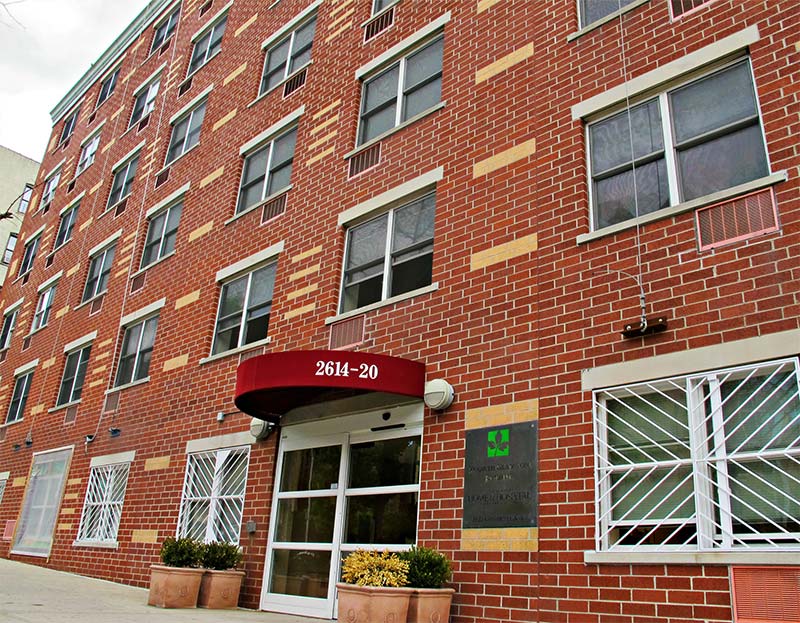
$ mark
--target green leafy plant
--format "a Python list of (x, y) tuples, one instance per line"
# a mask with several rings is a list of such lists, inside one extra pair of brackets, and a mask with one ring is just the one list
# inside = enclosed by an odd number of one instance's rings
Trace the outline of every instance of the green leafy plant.
[(177, 538), (169, 537), (163, 542), (160, 552), (160, 557), (163, 564), (172, 567), (199, 567), (201, 559), (203, 544), (195, 539), (188, 537)]
[(445, 555), (432, 548), (412, 546), (410, 550), (400, 553), (399, 557), (408, 563), (408, 586), (416, 588), (442, 588), (445, 583), (450, 580), (452, 573), (451, 563)]
[(215, 570), (227, 570), (235, 567), (242, 561), (242, 553), (239, 547), (232, 543), (221, 541), (214, 541), (202, 545), (201, 564), (204, 568)]
[(344, 559), (342, 569), (342, 577), (345, 582), (362, 586), (389, 587), (401, 587), (407, 585), (408, 562), (401, 560), (397, 553), (393, 553), (357, 549)]

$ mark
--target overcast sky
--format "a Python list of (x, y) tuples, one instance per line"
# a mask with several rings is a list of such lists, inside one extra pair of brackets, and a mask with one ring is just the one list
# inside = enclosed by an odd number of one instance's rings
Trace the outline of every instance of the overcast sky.
[(148, 4), (147, 0), (11, 0), (6, 3), (19, 25), (0, 6), (0, 144), (40, 162), (52, 128), (50, 112), (68, 91), (141, 10)]

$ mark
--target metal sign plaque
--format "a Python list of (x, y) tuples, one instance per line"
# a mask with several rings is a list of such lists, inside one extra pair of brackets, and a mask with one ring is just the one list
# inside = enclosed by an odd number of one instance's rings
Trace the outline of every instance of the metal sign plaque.
[(536, 527), (538, 523), (537, 509), (538, 503), (538, 458), (537, 454), (538, 422), (529, 422), (466, 431), (466, 439), (463, 528), (476, 528)]

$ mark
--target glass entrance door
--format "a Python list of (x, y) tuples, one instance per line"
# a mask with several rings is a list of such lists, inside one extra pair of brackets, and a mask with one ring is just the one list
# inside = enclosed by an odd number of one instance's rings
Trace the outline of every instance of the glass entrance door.
[(296, 430), (284, 429), (279, 454), (262, 604), (262, 609), (331, 619), (335, 616), (336, 585), (342, 557), (356, 548), (405, 549), (416, 542), (419, 489), (421, 426), (397, 426), (389, 430), (351, 429), (365, 424), (362, 417), (337, 418), (340, 426), (348, 424), (351, 431), (329, 435), (311, 434), (314, 429), (301, 425)]

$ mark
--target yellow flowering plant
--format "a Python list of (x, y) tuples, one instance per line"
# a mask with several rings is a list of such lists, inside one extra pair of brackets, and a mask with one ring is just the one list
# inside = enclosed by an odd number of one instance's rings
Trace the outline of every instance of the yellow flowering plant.
[(387, 587), (402, 587), (407, 585), (408, 578), (409, 563), (401, 559), (397, 554), (386, 551), (381, 552), (372, 550), (365, 550), (357, 549), (344, 559), (342, 569), (342, 578), (346, 583), (362, 586)]

